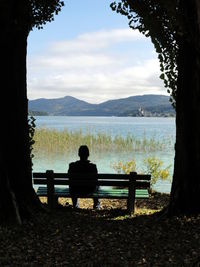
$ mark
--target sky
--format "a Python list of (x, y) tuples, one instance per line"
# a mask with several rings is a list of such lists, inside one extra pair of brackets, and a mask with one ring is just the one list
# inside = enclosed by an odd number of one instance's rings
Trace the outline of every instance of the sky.
[(131, 30), (128, 26), (128, 18), (112, 11), (110, 7), (111, 0), (66, 0), (61, 12), (56, 16), (54, 21), (45, 25), (42, 30), (34, 29), (29, 35), (28, 40), (27, 63), (27, 76), (28, 98), (29, 100), (41, 98), (57, 98), (64, 97), (69, 95), (91, 103), (100, 103), (112, 99), (123, 98), (136, 95), (151, 94), (163, 94), (168, 95), (160, 78), (159, 62), (154, 48), (149, 38), (145, 37), (137, 31)]

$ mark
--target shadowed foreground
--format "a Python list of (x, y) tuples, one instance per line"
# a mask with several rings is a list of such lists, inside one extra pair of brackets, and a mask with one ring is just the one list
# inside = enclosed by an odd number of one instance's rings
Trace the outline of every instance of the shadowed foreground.
[(31, 223), (27, 223), (22, 227), (14, 228), (0, 227), (0, 266), (111, 266), (200, 266), (200, 216), (196, 218), (185, 218), (159, 219), (159, 213), (155, 212), (167, 204), (169, 196), (157, 194), (147, 202), (141, 201), (137, 203), (137, 207), (136, 214), (131, 217), (125, 215), (126, 202), (109, 200), (101, 201), (102, 210), (94, 211), (85, 207), (92, 208), (92, 200), (81, 200), (80, 205), (83, 209), (77, 210), (73, 210), (70, 205), (71, 201), (61, 199), (61, 205), (54, 213), (38, 214), (37, 221)]

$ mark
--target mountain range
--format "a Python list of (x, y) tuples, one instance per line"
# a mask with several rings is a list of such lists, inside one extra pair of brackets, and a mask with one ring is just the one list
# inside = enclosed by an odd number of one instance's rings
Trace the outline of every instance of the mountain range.
[(174, 116), (175, 112), (169, 101), (169, 97), (162, 95), (139, 95), (137, 96), (132, 96), (125, 98), (111, 100), (98, 104), (91, 104), (85, 101), (75, 98), (71, 96), (66, 96), (62, 98), (50, 99), (41, 98), (29, 101), (29, 114), (36, 115), (42, 115), (65, 116)]

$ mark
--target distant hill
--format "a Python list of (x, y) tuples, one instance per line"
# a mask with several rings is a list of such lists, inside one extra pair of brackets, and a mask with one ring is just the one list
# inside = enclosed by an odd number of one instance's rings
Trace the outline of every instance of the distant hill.
[(34, 114), (45, 114), (59, 116), (123, 116), (174, 116), (175, 112), (171, 105), (169, 101), (169, 97), (161, 95), (144, 95), (140, 96), (133, 96), (126, 98), (111, 100), (98, 104), (91, 104), (73, 97), (67, 96), (62, 98), (52, 99), (47, 99), (43, 98), (29, 101), (29, 113)]

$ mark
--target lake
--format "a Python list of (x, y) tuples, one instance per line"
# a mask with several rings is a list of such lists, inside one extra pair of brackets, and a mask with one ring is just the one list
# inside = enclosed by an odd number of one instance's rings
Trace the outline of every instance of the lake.
[[(69, 131), (81, 131), (85, 133), (89, 132), (94, 134), (98, 134), (98, 132), (108, 134), (114, 138), (116, 136), (120, 136), (125, 137), (129, 135), (133, 136), (138, 139), (154, 139), (166, 144), (164, 149), (151, 152), (130, 152), (125, 151), (118, 153), (109, 152), (103, 153), (97, 153), (89, 155), (91, 161), (97, 164), (98, 170), (100, 172), (114, 173), (112, 164), (121, 161), (125, 162), (134, 158), (136, 161), (136, 170), (142, 170), (142, 165), (145, 158), (155, 156), (163, 161), (163, 168), (171, 165), (170, 170), (170, 174), (172, 177), (173, 169), (174, 153), (175, 131), (175, 118), (133, 117), (87, 117), (53, 116), (36, 116), (36, 128), (42, 128), (55, 129), (59, 131), (66, 129)], [(67, 171), (69, 162), (78, 160), (77, 151), (73, 151), (75, 152), (67, 156), (59, 155), (56, 158), (49, 155), (44, 157), (35, 156), (33, 160), (33, 171), (46, 171), (46, 169), (53, 169), (58, 172), (63, 172)], [(154, 189), (160, 192), (170, 192), (171, 184), (169, 181), (159, 181), (154, 185)]]

